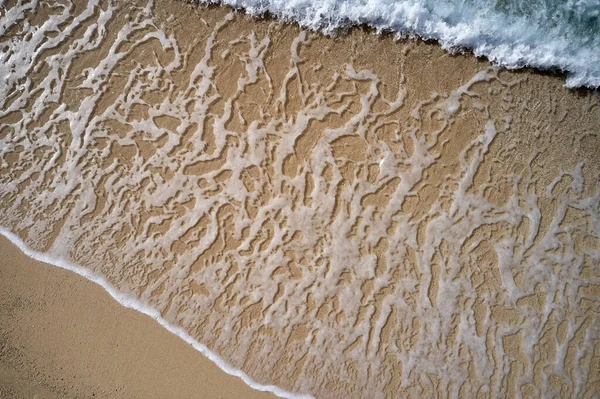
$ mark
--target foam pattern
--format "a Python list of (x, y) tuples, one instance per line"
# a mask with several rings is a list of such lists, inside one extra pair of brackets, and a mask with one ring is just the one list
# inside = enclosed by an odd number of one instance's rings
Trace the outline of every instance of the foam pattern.
[[(597, 159), (585, 155), (585, 143), (598, 135), (598, 99), (591, 95), (572, 110), (553, 103), (551, 113), (538, 116), (545, 105), (520, 103), (516, 94), (528, 91), (527, 80), (485, 67), (449, 91), (415, 94), (408, 75), (386, 83), (373, 71), (356, 67), (351, 60), (335, 60), (337, 71), (329, 74), (326, 59), (304, 56), (321, 37), (263, 21), (242, 35), (243, 18), (219, 9), (201, 9), (202, 21), (194, 38), (179, 37), (169, 18), (157, 18), (154, 4), (90, 1), (23, 2), (0, 2), (0, 183), (1, 225), (45, 258), (79, 265), (148, 312), (218, 357), (221, 365), (251, 377), (257, 387), (277, 385), (281, 396), (354, 397), (499, 396), (508, 390), (516, 395), (593, 397), (599, 351), (600, 190)], [(597, 130), (564, 131), (562, 121), (591, 120)], [(561, 142), (582, 150), (557, 167)], [(504, 107), (490, 101), (502, 96)]]

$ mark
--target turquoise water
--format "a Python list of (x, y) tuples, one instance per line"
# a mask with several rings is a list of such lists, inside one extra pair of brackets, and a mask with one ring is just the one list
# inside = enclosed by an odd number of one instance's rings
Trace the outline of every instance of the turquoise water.
[(449, 51), (472, 50), (476, 55), (486, 57), (495, 63), (511, 69), (526, 67), (565, 72), (567, 87), (600, 87), (600, 1), (596, 0), (487, 0), (481, 1), (465, 0), (303, 0), (225, 0), (221, 2), (236, 7), (244, 8), (250, 14), (271, 13), (288, 20), (294, 20), (303, 26), (331, 33), (348, 26), (365, 24), (377, 29), (396, 32), (400, 35), (416, 35), (426, 39), (438, 40)]

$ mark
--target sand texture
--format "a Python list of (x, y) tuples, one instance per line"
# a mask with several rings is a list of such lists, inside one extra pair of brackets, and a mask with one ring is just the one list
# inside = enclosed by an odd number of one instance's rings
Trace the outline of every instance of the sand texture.
[(564, 89), (562, 77), (529, 72), (507, 72), (469, 55), (450, 55), (434, 44), (377, 35), (356, 28), (334, 39), (268, 19), (253, 19), (226, 8), (196, 6), (177, 1), (66, 1), (34, 3), (8, 2), (0, 18), (5, 53), (0, 60), (4, 78), (0, 83), (0, 224), (49, 259), (67, 260), (104, 278), (111, 285), (212, 351), (260, 385), (276, 385), (286, 392), (326, 398), (447, 397), (598, 397), (600, 390), (600, 98), (595, 91)]
[(99, 286), (73, 273), (29, 258), (2, 236), (0, 242), (0, 344), (0, 398), (7, 399), (36, 398), (42, 399), (93, 398), (273, 398), (274, 395), (253, 390), (236, 377), (228, 375), (190, 346), (163, 328), (151, 318), (121, 306)]

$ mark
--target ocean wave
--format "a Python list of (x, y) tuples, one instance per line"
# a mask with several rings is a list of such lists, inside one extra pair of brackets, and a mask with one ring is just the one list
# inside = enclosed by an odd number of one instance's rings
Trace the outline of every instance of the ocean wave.
[(466, 0), (284, 0), (237, 0), (199, 1), (203, 3), (217, 3), (245, 9), (250, 15), (262, 15), (269, 13), (285, 20), (295, 21), (302, 26), (330, 34), (347, 27), (358, 25), (367, 25), (379, 31), (393, 31), (399, 36), (417, 36), (429, 40), (436, 40), (446, 49), (453, 52), (469, 49), (477, 56), (484, 56), (494, 63), (510, 69), (529, 67), (566, 73), (566, 87), (600, 87), (600, 0), (486, 0), (482, 1)]

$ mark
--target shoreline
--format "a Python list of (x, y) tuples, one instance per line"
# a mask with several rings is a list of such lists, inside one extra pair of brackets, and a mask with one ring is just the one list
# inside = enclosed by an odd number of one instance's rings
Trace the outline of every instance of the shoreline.
[(116, 289), (103, 277), (89, 270), (62, 259), (55, 259), (46, 254), (40, 253), (32, 249), (17, 236), (9, 231), (0, 227), (0, 235), (21, 251), (22, 254), (35, 261), (72, 272), (99, 286), (113, 299), (120, 305), (127, 309), (130, 309), (151, 318), (167, 331), (191, 346), (228, 375), (239, 378), (249, 387), (258, 392), (267, 392), (283, 398), (298, 399), (305, 399), (312, 398), (312, 396), (298, 395), (284, 390), (276, 386), (259, 384), (252, 379), (244, 372), (231, 366), (217, 354), (213, 352), (203, 344), (195, 340), (181, 328), (170, 324), (155, 310), (143, 304), (131, 296), (120, 292)]
[[(159, 392), (162, 386), (173, 387), (179, 384), (185, 392), (200, 389), (225, 398), (246, 397), (258, 399), (273, 397), (295, 397), (275, 387), (265, 387), (256, 383), (244, 374), (230, 367), (219, 357), (166, 323), (122, 294), (115, 295), (114, 289), (103, 284), (102, 279), (66, 262), (50, 263), (48, 257), (32, 251), (10, 233), (0, 229), (0, 250), (5, 261), (0, 266), (3, 315), (0, 320), (2, 342), (0, 349), (0, 394), (12, 395), (21, 388), (30, 393), (39, 385), (41, 395), (50, 395), (60, 390), (61, 397), (102, 396), (100, 391), (108, 388), (107, 376), (117, 381), (124, 381), (124, 387), (116, 383), (110, 397), (165, 397)], [(72, 374), (76, 375), (78, 370), (67, 370), (69, 362), (86, 370), (84, 375), (68, 378)], [(130, 363), (133, 368), (141, 370), (132, 375), (132, 369), (122, 369), (119, 364)], [(24, 325), (31, 315), (38, 316), (31, 325)], [(38, 359), (40, 349), (44, 352), (44, 360)], [(182, 391), (173, 394), (177, 397), (187, 394)], [(25, 292), (20, 281), (28, 282)], [(18, 337), (10, 335), (16, 328)], [(55, 303), (65, 306), (57, 309)], [(92, 311), (94, 317), (86, 317)], [(114, 341), (106, 337), (118, 337)], [(62, 349), (71, 346), (71, 351)], [(174, 367), (183, 369), (174, 372)], [(53, 367), (45, 366), (48, 361)], [(65, 332), (63, 337), (58, 329)]]

